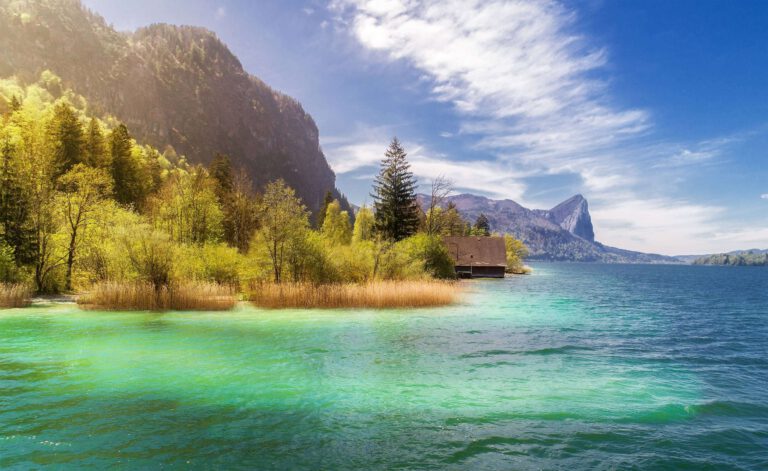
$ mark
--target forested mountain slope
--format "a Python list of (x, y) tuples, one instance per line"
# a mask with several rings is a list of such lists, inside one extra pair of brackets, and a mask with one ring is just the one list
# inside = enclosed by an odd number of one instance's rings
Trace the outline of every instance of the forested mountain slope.
[(113, 115), (128, 126), (138, 140), (162, 149), (169, 145), (193, 163), (209, 163), (217, 152), (229, 154), (235, 166), (243, 166), (258, 186), (281, 177), (297, 191), (310, 209), (317, 210), (326, 191), (335, 188), (335, 177), (319, 146), (317, 125), (296, 100), (274, 90), (257, 78), (247, 73), (238, 60), (212, 32), (197, 27), (157, 24), (129, 33), (117, 32), (100, 17), (84, 8), (78, 0), (0, 0), (0, 77), (16, 76), (26, 83), (35, 83), (43, 71), (50, 70), (62, 79), (62, 86), (84, 96), (97, 116)]

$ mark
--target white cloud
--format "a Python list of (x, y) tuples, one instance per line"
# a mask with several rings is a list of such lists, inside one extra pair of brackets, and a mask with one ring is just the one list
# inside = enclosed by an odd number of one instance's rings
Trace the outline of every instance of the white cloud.
[(763, 199), (768, 200), (768, 193), (764, 194), (763, 194), (760, 196), (762, 200)]
[[(669, 195), (671, 184), (681, 178), (681, 169), (716, 162), (733, 137), (683, 144), (651, 141), (652, 122), (649, 111), (621, 105), (614, 100), (604, 75), (609, 53), (576, 31), (577, 13), (552, 0), (331, 0), (330, 8), (335, 14), (338, 29), (351, 35), (366, 49), (386, 61), (403, 61), (418, 70), (435, 100), (451, 104), (461, 121), (459, 133), (474, 139), (474, 147), (487, 153), (489, 158), (480, 162), (459, 162), (446, 156), (424, 153), (422, 162), (413, 161), (414, 170), (433, 175), (435, 171), (459, 172), (468, 188), (477, 188), (486, 194), (523, 198), (525, 185), (513, 179), (532, 175), (577, 174), (594, 212), (598, 237), (609, 244), (642, 250), (672, 253), (708, 248), (730, 234), (735, 242), (741, 240), (736, 233), (718, 230), (720, 207), (688, 202)], [(334, 169), (349, 170), (370, 161), (371, 144), (358, 144)], [(384, 150), (379, 144), (376, 157)]]
[(227, 14), (226, 8), (223, 6), (219, 6), (216, 10), (215, 15), (216, 19), (223, 19)]

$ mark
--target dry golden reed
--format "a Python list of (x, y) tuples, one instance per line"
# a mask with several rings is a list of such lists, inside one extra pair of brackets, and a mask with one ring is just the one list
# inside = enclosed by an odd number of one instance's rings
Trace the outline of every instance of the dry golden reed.
[(410, 308), (444, 306), (454, 303), (458, 300), (460, 292), (458, 283), (441, 281), (378, 281), (369, 283), (329, 284), (289, 283), (261, 283), (253, 286), (249, 294), (249, 300), (256, 306), (273, 309), (286, 308)]
[(29, 305), (31, 301), (32, 290), (28, 285), (19, 283), (0, 283), (0, 308), (12, 308), (25, 307)]
[(104, 282), (96, 285), (87, 293), (80, 296), (77, 301), (82, 308), (93, 310), (148, 310), (153, 311), (176, 310), (215, 311), (228, 310), (234, 307), (237, 302), (236, 292), (231, 286), (206, 282), (190, 282), (157, 289), (151, 284), (139, 282), (131, 283)]

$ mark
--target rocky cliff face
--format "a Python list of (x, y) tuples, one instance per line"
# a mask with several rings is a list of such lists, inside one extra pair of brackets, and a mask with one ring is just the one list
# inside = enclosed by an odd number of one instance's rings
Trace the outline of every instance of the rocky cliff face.
[(119, 33), (106, 24), (102, 18), (86, 10), (78, 0), (0, 0), (0, 77), (15, 75), (27, 81), (36, 81), (44, 70), (50, 70), (61, 78), (64, 86), (86, 97), (93, 113), (103, 116), (109, 114), (126, 123), (136, 138), (162, 149), (169, 145), (193, 163), (208, 163), (217, 151), (230, 155), (235, 165), (244, 167), (258, 186), (280, 177), (294, 187), (310, 208), (317, 209), (325, 192), (335, 187), (335, 177), (319, 147), (318, 130), (313, 120), (297, 101), (272, 89), (263, 82), (244, 71), (239, 61), (213, 33), (202, 28), (183, 26), (153, 25), (131, 33)]
[(595, 237), (590, 215), (588, 209), (588, 205), (587, 201), (583, 196), (579, 194), (559, 204), (548, 211), (538, 211), (551, 220), (570, 233), (590, 242), (595, 242)]
[[(528, 209), (511, 200), (495, 200), (471, 194), (462, 194), (447, 198), (445, 204), (454, 203), (464, 218), (472, 222), (482, 213), (488, 217), (492, 231), (511, 234), (520, 239), (529, 247), (531, 259), (546, 260), (619, 263), (678, 263), (679, 261), (671, 257), (629, 251), (606, 246), (596, 242), (587, 200), (579, 194), (548, 210)], [(429, 196), (420, 194), (420, 200), (425, 208), (428, 207)]]

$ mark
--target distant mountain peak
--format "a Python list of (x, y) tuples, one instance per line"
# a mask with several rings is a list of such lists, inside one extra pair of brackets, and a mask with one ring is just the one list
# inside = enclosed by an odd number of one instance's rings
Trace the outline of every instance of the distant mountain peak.
[[(443, 204), (453, 203), (465, 219), (473, 223), (480, 214), (485, 214), (489, 220), (492, 231), (512, 234), (523, 241), (530, 248), (530, 259), (620, 263), (680, 263), (676, 259), (659, 255), (635, 252), (609, 247), (596, 242), (587, 200), (579, 193), (548, 210), (528, 209), (509, 199), (495, 200), (482, 196), (471, 194), (460, 194), (447, 197)], [(430, 196), (426, 195), (419, 195), (419, 203), (426, 209), (429, 205)]]
[(581, 194), (577, 194), (548, 211), (553, 221), (569, 232), (575, 235), (591, 242), (595, 242), (595, 237), (594, 230), (588, 208), (588, 202)]

